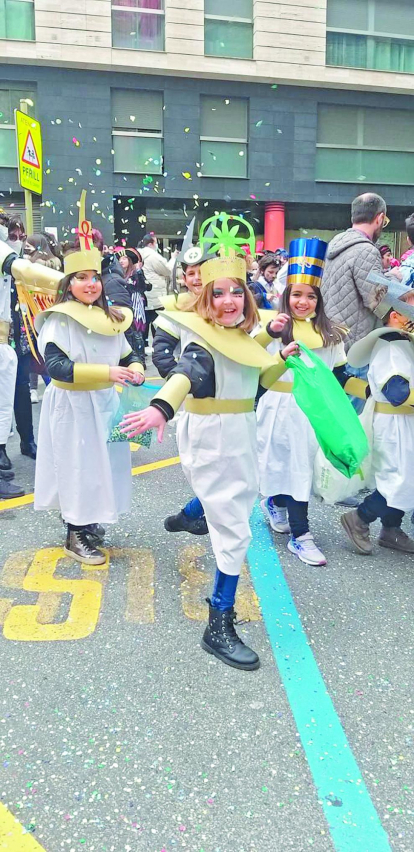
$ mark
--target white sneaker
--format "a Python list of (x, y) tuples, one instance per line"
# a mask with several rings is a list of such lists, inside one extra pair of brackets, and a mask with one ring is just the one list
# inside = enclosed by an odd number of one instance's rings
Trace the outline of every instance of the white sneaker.
[(152, 346), (146, 346), (145, 349), (145, 354), (147, 354), (148, 355), (153, 353), (153, 351), (154, 351)]
[(326, 565), (326, 558), (316, 545), (313, 538), (312, 534), (309, 532), (295, 539), (293, 535), (287, 545), (288, 550), (299, 558), (303, 562), (308, 565), (315, 566), (319, 566)]
[(288, 521), (287, 509), (275, 506), (270, 500), (270, 498), (265, 498), (260, 503), (263, 512), (272, 529), (276, 532), (281, 533), (290, 533), (290, 527)]
[(37, 390), (36, 389), (32, 389), (31, 391), (30, 389), (30, 396), (31, 402), (32, 404), (36, 404), (39, 403), (39, 399)]

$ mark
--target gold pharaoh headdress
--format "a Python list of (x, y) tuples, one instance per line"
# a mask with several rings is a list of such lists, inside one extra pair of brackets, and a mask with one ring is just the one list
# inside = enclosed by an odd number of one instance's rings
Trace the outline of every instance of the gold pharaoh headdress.
[[(225, 213), (221, 213), (217, 216), (211, 217), (203, 222), (200, 229), (199, 241), (201, 248), (206, 242), (210, 244), (209, 251), (210, 255), (214, 255), (201, 266), (201, 278), (204, 285), (221, 278), (235, 278), (246, 282), (246, 262), (244, 257), (237, 256), (236, 252), (245, 252), (244, 246), (248, 245), (252, 254), (255, 254), (255, 236), (252, 226), (240, 216), (230, 216)], [(248, 230), (249, 237), (237, 236), (241, 225)], [(229, 223), (241, 223), (235, 224), (229, 229)], [(209, 228), (209, 236), (205, 235)]]
[(65, 275), (71, 275), (81, 271), (90, 270), (94, 270), (100, 273), (102, 260), (100, 251), (93, 245), (91, 221), (86, 220), (86, 190), (83, 190), (80, 196), (78, 238), (79, 236), (80, 249), (67, 255), (64, 260), (64, 269)]

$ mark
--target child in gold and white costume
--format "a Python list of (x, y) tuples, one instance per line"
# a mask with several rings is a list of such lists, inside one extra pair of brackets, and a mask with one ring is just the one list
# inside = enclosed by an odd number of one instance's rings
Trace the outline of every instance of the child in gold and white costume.
[(116, 522), (119, 514), (127, 512), (130, 506), (131, 486), (130, 448), (128, 443), (108, 443), (112, 422), (120, 402), (113, 383), (143, 382), (143, 368), (129, 346), (124, 333), (131, 323), (132, 313), (128, 308), (118, 309), (108, 307), (100, 278), (101, 256), (85, 233), (91, 233), (90, 223), (85, 221), (81, 203), (81, 219), (79, 231), (83, 248), (66, 256), (64, 264), (65, 277), (60, 282), (59, 294), (53, 306), (36, 316), (35, 325), (38, 336), (38, 347), (52, 380), (44, 395), (40, 420), (35, 485), (35, 510), (58, 509), (67, 525), (65, 552), (77, 560), (90, 564), (103, 564), (105, 555), (93, 546), (91, 539), (91, 526)]
[[(250, 671), (260, 665), (258, 656), (239, 639), (234, 627), (235, 614), (233, 606), (238, 579), (251, 537), (249, 519), (258, 490), (256, 432), (254, 400), (259, 380), (267, 386), (285, 370), (282, 357), (272, 358), (249, 334), (258, 321), (255, 303), (246, 285), (246, 261), (230, 252), (228, 256), (214, 257), (201, 266), (202, 290), (189, 311), (166, 311), (166, 318), (191, 334), (165, 386), (153, 399), (150, 407), (143, 412), (125, 417), (125, 431), (132, 436), (150, 428), (157, 428), (161, 440), (165, 425), (185, 399), (185, 412), (178, 423), (177, 438), (182, 467), (192, 489), (203, 505), (217, 566), (208, 625), (203, 636), (202, 647), (229, 665)], [(282, 352), (283, 357), (298, 350), (293, 343)]]

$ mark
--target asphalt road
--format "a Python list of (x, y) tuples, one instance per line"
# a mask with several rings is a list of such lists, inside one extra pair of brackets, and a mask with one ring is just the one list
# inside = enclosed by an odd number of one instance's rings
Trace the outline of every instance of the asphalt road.
[[(242, 673), (222, 665), (199, 648), (214, 567), (209, 539), (166, 533), (162, 519), (182, 506), (191, 494), (177, 462), (173, 424), (163, 444), (133, 452), (133, 509), (129, 517), (108, 533), (109, 563), (101, 570), (87, 570), (62, 555), (63, 529), (57, 516), (34, 513), (31, 504), (0, 510), (0, 767), (0, 850), (11, 852), (175, 852), (308, 852), (414, 852), (413, 785), (413, 559), (376, 547), (372, 557), (357, 556), (344, 538), (339, 522), (341, 510), (311, 503), (311, 526), (328, 559), (327, 568), (309, 568), (287, 553), (285, 536), (274, 536), (269, 546), (267, 529), (256, 523), (254, 544), (259, 564), (255, 589), (261, 591), (262, 574), (270, 583), (270, 592), (257, 601), (248, 572), (241, 583), (238, 613), (252, 619), (238, 630), (260, 655), (263, 666), (255, 673)], [(19, 481), (32, 492), (34, 463), (20, 455), (16, 436), (7, 444)], [(352, 780), (342, 778), (340, 751), (355, 758), (358, 772)], [(290, 659), (302, 665), (303, 691), (291, 691)], [(339, 787), (348, 784), (361, 794), (361, 808), (350, 809)], [(317, 727), (318, 755), (310, 751), (316, 732), (301, 729), (301, 716), (310, 706), (308, 728)], [(336, 725), (342, 726), (344, 747), (328, 741)], [(323, 788), (318, 772), (328, 766), (333, 787)], [(281, 604), (285, 579), (292, 595), (289, 611)], [(314, 703), (327, 697), (333, 705), (325, 717)], [(315, 677), (311, 656), (327, 689), (313, 689)], [(283, 638), (272, 640), (272, 629), (287, 624)], [(150, 467), (167, 458), (173, 462)]]

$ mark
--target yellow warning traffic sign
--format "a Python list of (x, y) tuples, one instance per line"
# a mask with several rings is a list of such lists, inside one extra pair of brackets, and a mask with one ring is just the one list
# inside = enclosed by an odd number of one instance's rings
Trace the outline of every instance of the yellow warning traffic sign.
[(19, 176), (19, 182), (22, 188), (38, 194), (42, 194), (42, 178), (43, 174), (42, 163), (42, 144), (41, 123), (30, 116), (16, 109), (15, 112), (15, 119)]

